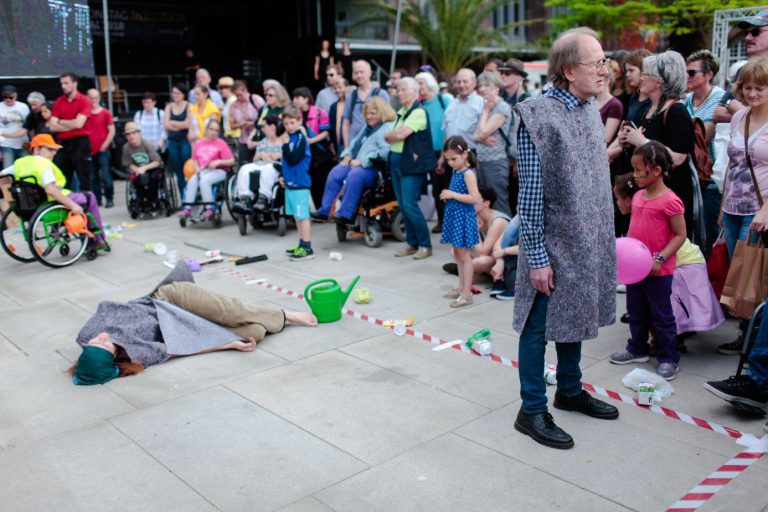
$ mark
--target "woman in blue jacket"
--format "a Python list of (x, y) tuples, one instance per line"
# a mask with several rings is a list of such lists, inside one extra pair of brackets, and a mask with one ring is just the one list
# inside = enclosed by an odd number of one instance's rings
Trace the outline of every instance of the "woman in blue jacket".
[(364, 191), (374, 186), (377, 178), (377, 172), (372, 166), (372, 160), (379, 158), (386, 160), (389, 154), (390, 146), (384, 139), (384, 134), (390, 130), (396, 114), (389, 105), (380, 97), (375, 97), (365, 102), (363, 112), (367, 126), (351, 142), (350, 146), (340, 154), (341, 161), (329, 173), (325, 187), (321, 206), (311, 217), (321, 220), (327, 220), (332, 206), (343, 186), (344, 192), (340, 206), (332, 219), (337, 222), (352, 223), (361, 197)]

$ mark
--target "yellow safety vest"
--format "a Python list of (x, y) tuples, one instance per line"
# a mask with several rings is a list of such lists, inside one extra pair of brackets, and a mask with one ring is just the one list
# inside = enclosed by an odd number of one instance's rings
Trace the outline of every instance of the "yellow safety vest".
[[(42, 178), (44, 170), (51, 168), (53, 171), (55, 179), (55, 185), (61, 190), (64, 195), (68, 195), (71, 192), (63, 187), (66, 185), (66, 179), (61, 170), (50, 160), (38, 155), (29, 155), (16, 160), (14, 163), (14, 178), (17, 180), (27, 177), (34, 177), (38, 185), (44, 187)], [(49, 195), (48, 200), (55, 200)]]

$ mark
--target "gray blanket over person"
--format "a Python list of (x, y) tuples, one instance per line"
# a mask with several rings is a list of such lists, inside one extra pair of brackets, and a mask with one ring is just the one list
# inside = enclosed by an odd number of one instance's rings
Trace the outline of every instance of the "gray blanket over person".
[(238, 300), (215, 293), (195, 284), (191, 273), (184, 262), (180, 262), (149, 294), (125, 303), (106, 301), (100, 303), (95, 314), (84, 325), (75, 341), (84, 349), (77, 362), (71, 369), (76, 385), (103, 384), (116, 377), (135, 374), (149, 366), (166, 362), (171, 358), (234, 348), (248, 353), (267, 335), (282, 331), (287, 322), (316, 327), (318, 320), (310, 313), (286, 311), (274, 307), (246, 304)]

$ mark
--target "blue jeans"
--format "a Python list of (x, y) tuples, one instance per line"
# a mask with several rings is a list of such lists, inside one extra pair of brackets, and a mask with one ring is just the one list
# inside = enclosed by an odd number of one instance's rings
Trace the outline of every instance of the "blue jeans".
[(410, 247), (431, 249), (432, 246), (428, 226), (418, 203), (426, 177), (424, 174), (401, 176), (402, 155), (398, 153), (390, 153), (389, 160), (392, 183), (397, 201), (402, 212), (406, 230), (406, 242)]
[(764, 307), (762, 315), (762, 319), (757, 334), (755, 342), (749, 356), (749, 368), (745, 374), (749, 376), (764, 390), (768, 390), (768, 313)]
[(98, 204), (101, 204), (102, 195), (102, 191), (107, 202), (112, 202), (114, 198), (113, 177), (112, 179), (110, 151), (104, 151), (92, 155), (91, 162), (92, 167), (90, 177), (91, 189), (95, 194)]
[[(547, 412), (546, 384), (544, 376), (546, 338), (545, 333), (548, 304), (548, 296), (537, 292), (519, 342), (519, 375), (521, 388), (522, 408), (526, 413), (533, 414)], [(557, 392), (567, 397), (572, 397), (578, 395), (582, 389), (580, 362), (582, 342), (555, 343), (557, 354)]]
[(171, 171), (176, 175), (178, 184), (179, 191), (185, 190), (186, 186), (186, 179), (184, 175), (183, 168), (184, 163), (191, 157), (191, 146), (188, 140), (186, 139), (168, 139), (166, 145), (168, 153), (168, 161)]
[[(755, 215), (734, 215), (723, 212), (722, 219), (724, 230), (724, 234), (727, 248), (730, 260), (732, 260), (736, 245), (738, 240), (746, 240), (749, 233), (749, 227)], [(757, 235), (754, 235), (752, 241), (757, 241)]]
[(501, 237), (500, 244), (502, 249), (513, 246), (518, 244), (521, 223), (520, 220), (519, 215), (515, 215), (505, 229)]
[(336, 198), (343, 187), (344, 191), (340, 206), (336, 214), (347, 219), (353, 219), (362, 195), (364, 191), (374, 186), (376, 182), (377, 173), (375, 169), (359, 167), (352, 168), (348, 166), (336, 165), (330, 172), (326, 181), (321, 206), (316, 212), (327, 216)]
[(2, 151), (2, 161), (3, 169), (12, 166), (15, 160), (20, 158), (24, 156), (26, 152), (22, 149), (18, 149), (6, 147), (0, 147)]

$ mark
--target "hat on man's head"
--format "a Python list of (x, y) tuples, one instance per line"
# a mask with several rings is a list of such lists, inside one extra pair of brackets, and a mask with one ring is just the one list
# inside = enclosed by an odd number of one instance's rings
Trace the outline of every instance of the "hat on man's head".
[(9, 94), (16, 94), (17, 92), (16, 88), (12, 85), (4, 85), (1, 90), (0, 94), (4, 95)]
[(137, 123), (131, 121), (126, 123), (124, 129), (124, 133), (127, 134), (135, 132), (140, 132), (141, 130)]
[(223, 76), (218, 80), (217, 87), (233, 87), (234, 85), (234, 79), (231, 77), (227, 76)]
[(56, 143), (52, 136), (52, 135), (44, 133), (45, 134), (39, 134), (33, 137), (29, 145), (30, 149), (38, 147), (46, 147), (54, 149), (59, 149), (63, 147)]
[(76, 368), (73, 376), (73, 380), (76, 385), (87, 385), (104, 384), (115, 378), (119, 375), (119, 367), (115, 362), (113, 354), (102, 348), (95, 346), (85, 346), (77, 362)]
[(759, 11), (756, 15), (744, 18), (740, 20), (737, 26), (742, 29), (747, 29), (753, 27), (757, 27), (768, 26), (768, 11)]
[(525, 71), (523, 62), (517, 59), (510, 58), (497, 67), (498, 71), (510, 71), (523, 77), (527, 77), (528, 73)]

